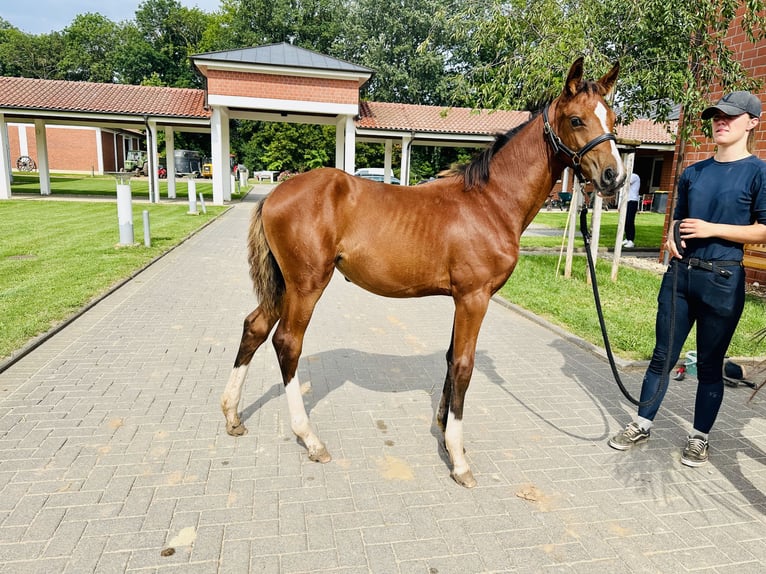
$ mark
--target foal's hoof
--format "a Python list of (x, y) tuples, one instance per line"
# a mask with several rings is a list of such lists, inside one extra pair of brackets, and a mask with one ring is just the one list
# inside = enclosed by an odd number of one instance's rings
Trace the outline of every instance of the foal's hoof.
[(467, 469), (467, 471), (461, 474), (452, 473), (451, 476), (458, 484), (466, 488), (472, 488), (476, 486), (477, 482), (474, 477), (471, 471)]
[(321, 445), (321, 447), (310, 449), (308, 451), (308, 456), (311, 461), (322, 463), (326, 463), (330, 462), (332, 458), (330, 454), (324, 445)]
[(228, 434), (235, 437), (242, 436), (248, 433), (248, 429), (241, 422), (235, 425), (228, 423), (226, 429)]

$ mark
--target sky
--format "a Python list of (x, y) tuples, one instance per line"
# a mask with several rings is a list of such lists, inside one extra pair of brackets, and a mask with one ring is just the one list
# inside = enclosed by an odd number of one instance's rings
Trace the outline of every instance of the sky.
[[(0, 0), (0, 17), (24, 32), (37, 35), (54, 31), (61, 31), (71, 23), (77, 15), (87, 13), (98, 13), (115, 22), (134, 18), (135, 12), (143, 0), (8, 0)], [(208, 14), (217, 11), (221, 0), (179, 0), (182, 5), (189, 7), (197, 7)]]

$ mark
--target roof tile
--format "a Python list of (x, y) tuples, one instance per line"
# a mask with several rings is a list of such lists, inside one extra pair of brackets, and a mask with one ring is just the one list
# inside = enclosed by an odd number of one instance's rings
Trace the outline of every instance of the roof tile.
[(388, 130), (401, 130), (440, 133), (469, 134), (484, 134), (491, 135), (509, 130), (522, 124), (530, 119), (530, 113), (517, 111), (497, 111), (477, 110), (469, 108), (445, 107), (405, 104), (372, 102), (361, 102), (359, 118), (356, 125), (360, 128)]
[(195, 89), (68, 81), (9, 77), (0, 77), (0, 107), (14, 109), (34, 109), (52, 111), (77, 111), (99, 113), (161, 116), (206, 119), (211, 116), (210, 111), (204, 108), (204, 91)]

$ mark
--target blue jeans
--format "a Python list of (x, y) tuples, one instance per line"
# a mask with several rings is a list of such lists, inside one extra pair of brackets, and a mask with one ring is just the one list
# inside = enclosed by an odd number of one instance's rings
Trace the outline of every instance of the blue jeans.
[[(664, 377), (666, 391), (669, 373), (663, 373), (670, 343), (670, 320), (674, 326), (670, 365), (675, 366), (687, 336), (696, 322), (697, 329), (697, 362), (698, 384), (695, 402), (694, 419), (694, 428), (705, 433), (709, 432), (715, 422), (723, 397), (723, 383), (722, 372), (725, 355), (742, 313), (745, 299), (745, 272), (743, 266), (729, 266), (722, 268), (732, 274), (726, 277), (717, 272), (691, 267), (674, 259), (664, 275), (658, 296), (658, 306), (655, 328), (656, 341), (651, 361), (644, 376), (640, 398), (642, 402), (649, 400), (654, 396)], [(653, 421), (664, 397), (664, 390), (652, 404), (638, 408), (638, 415)], [(674, 273), (677, 273), (677, 283), (675, 313), (671, 313)]]

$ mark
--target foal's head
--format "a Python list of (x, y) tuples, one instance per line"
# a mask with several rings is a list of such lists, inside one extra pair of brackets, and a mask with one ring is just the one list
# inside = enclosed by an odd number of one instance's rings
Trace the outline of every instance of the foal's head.
[(596, 143), (601, 136), (612, 133), (615, 121), (615, 115), (604, 99), (613, 89), (619, 70), (619, 64), (615, 64), (611, 70), (596, 82), (583, 80), (583, 57), (574, 62), (569, 71), (562, 93), (551, 103), (549, 118), (553, 132), (558, 136), (565, 147), (576, 153), (574, 158), (562, 156), (563, 160), (570, 166), (579, 162), (583, 176), (592, 182), (598, 193), (605, 197), (612, 197), (627, 176), (614, 139), (605, 139), (587, 151), (584, 151), (590, 143)]

